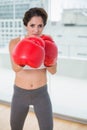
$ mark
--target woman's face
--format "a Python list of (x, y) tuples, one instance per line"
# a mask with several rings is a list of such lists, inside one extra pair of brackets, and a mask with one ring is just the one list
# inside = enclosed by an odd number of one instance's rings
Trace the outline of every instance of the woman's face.
[(33, 16), (35, 17), (32, 17), (30, 21), (28, 23), (26, 27), (28, 34), (28, 36), (40, 36), (41, 35), (44, 28), (44, 25), (42, 17), (38, 16)]

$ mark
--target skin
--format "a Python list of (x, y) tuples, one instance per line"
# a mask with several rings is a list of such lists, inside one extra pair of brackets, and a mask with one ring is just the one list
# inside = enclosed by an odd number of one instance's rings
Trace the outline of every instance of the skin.
[[(20, 41), (20, 37), (13, 39), (10, 41), (9, 48), (10, 55), (12, 66), (12, 68), (15, 73), (15, 79), (14, 84), (21, 88), (29, 90), (34, 89), (36, 89), (42, 87), (46, 84), (47, 84), (47, 74), (46, 74), (48, 70), (51, 74), (55, 74), (57, 70), (57, 64), (53, 65), (52, 67), (48, 67), (41, 69), (34, 69), (34, 70), (32, 69), (24, 70), (23, 67), (20, 66), (15, 63), (12, 59), (12, 52), (14, 48), (19, 41)], [(39, 16), (35, 16), (33, 17), (32, 17), (30, 21), (28, 23), (26, 27), (27, 33), (28, 34), (24, 37), (34, 36), (38, 36), (42, 35), (42, 32), (44, 28), (43, 19)]]

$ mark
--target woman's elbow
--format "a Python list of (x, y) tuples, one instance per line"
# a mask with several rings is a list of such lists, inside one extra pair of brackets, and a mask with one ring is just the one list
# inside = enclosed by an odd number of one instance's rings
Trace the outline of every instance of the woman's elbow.
[(49, 72), (53, 75), (56, 74), (57, 70), (53, 71)]

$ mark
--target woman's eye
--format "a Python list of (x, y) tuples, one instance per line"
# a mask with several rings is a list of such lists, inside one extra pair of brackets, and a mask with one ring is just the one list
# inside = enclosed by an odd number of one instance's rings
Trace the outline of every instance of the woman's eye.
[(44, 26), (42, 24), (38, 26), (41, 28)]
[(29, 25), (32, 27), (34, 27), (34, 24)]
[[(37, 28), (43, 28), (43, 25), (41, 24), (37, 26), (39, 27)], [(31, 28), (35, 27), (35, 24), (31, 24), (30, 27), (33, 27)]]

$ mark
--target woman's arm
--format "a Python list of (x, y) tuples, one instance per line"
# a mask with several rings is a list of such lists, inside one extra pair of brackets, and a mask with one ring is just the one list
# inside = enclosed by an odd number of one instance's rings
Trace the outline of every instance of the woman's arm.
[(47, 69), (51, 74), (55, 74), (57, 71), (57, 62), (56, 64), (50, 67), (47, 67)]
[(16, 72), (21, 71), (23, 67), (19, 65), (18, 65), (13, 61), (12, 56), (12, 52), (16, 44), (18, 43), (20, 39), (18, 38), (14, 39), (13, 38), (10, 42), (9, 47), (10, 59), (11, 59), (12, 69)]

